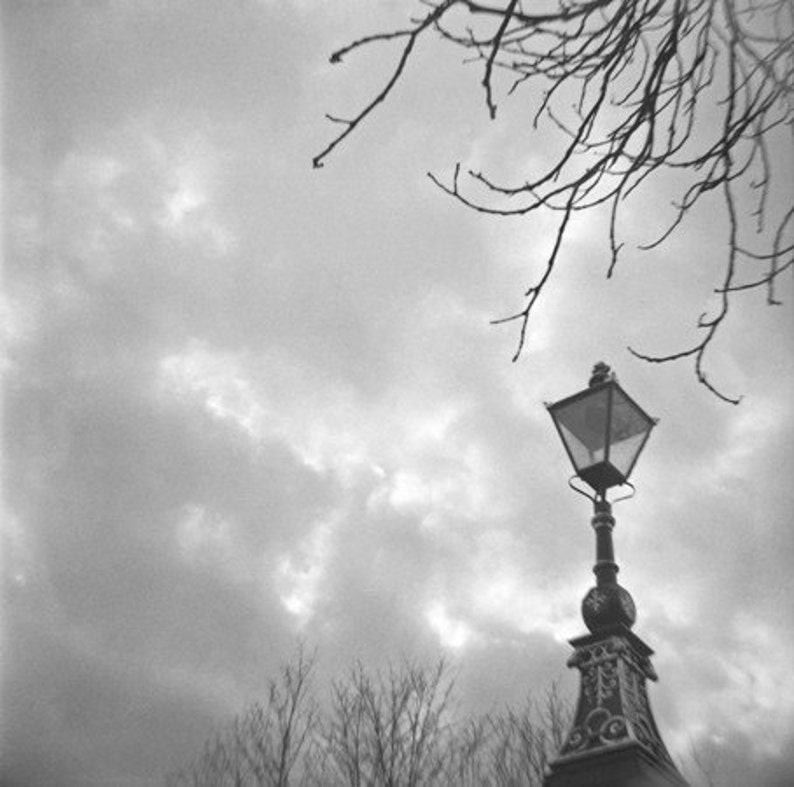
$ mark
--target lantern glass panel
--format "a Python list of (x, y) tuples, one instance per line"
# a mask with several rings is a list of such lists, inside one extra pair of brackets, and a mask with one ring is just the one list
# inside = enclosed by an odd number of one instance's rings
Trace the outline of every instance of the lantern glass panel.
[(609, 394), (609, 386), (590, 391), (585, 395), (553, 409), (553, 416), (578, 473), (602, 462), (606, 459)]
[(615, 386), (613, 390), (610, 435), (609, 461), (624, 477), (628, 477), (650, 431), (654, 424), (653, 420), (642, 411), (619, 387)]

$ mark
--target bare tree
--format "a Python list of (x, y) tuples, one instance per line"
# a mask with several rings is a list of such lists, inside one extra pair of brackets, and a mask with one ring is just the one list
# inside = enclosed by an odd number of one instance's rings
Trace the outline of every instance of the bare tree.
[(457, 724), (454, 737), (450, 737), (445, 764), (442, 785), (460, 785), (464, 787), (478, 785), (482, 787), (490, 787), (493, 783), (492, 764), (489, 757), (489, 748), (492, 742), (490, 724), (487, 717), (482, 716), (468, 719)]
[(328, 703), (317, 702), (308, 692), (314, 659), (305, 659), (301, 650), (295, 664), (283, 668), (279, 680), (272, 683), (266, 705), (256, 704), (212, 736), (195, 763), (167, 778), (168, 787), (238, 787), (304, 785), (333, 787), (540, 787), (546, 764), (560, 747), (570, 716), (570, 708), (553, 685), (540, 704), (528, 698), (518, 710), (508, 708), (473, 718), (460, 713), (454, 699), (455, 677), (443, 658), (430, 667), (408, 659), (379, 673), (357, 663), (346, 676), (332, 683)]
[(656, 363), (691, 358), (699, 381), (722, 400), (738, 403), (710, 383), (704, 368), (704, 356), (737, 293), (765, 287), (767, 304), (778, 305), (774, 287), (780, 274), (794, 263), (794, 219), (792, 135), (794, 128), (794, 3), (784, 0), (420, 0), (424, 10), (403, 28), (361, 37), (331, 55), (334, 64), (358, 50), (381, 44), (397, 46), (395, 65), (371, 100), (349, 119), (328, 115), (340, 131), (312, 161), (316, 168), (384, 102), (401, 79), (420, 39), (434, 37), (466, 53), (465, 63), (478, 66), (487, 111), (492, 119), (497, 116), (497, 94), (528, 96), (535, 119), (527, 141), (544, 126), (562, 134), (567, 142), (543, 171), (528, 173), (516, 183), (500, 183), (483, 173), (456, 165), (449, 179), (427, 173), (437, 186), (464, 205), (484, 213), (513, 216), (548, 210), (559, 215), (558, 228), (542, 274), (525, 292), (522, 307), (494, 323), (516, 322), (520, 326), (515, 361), (524, 346), (530, 314), (553, 272), (574, 213), (603, 209), (609, 253), (607, 276), (614, 274), (622, 248), (621, 209), (640, 189), (673, 179), (676, 195), (667, 229), (638, 247), (647, 250), (659, 247), (684, 223), (694, 206), (716, 198), (726, 220), (723, 273), (715, 291), (719, 297), (716, 309), (699, 317), (700, 340), (683, 350), (654, 355), (628, 348), (637, 357)]
[[(407, 659), (383, 672), (371, 671), (357, 663), (346, 676), (332, 683), (328, 702), (319, 702), (312, 692), (315, 657), (307, 658), (300, 648), (293, 663), (282, 667), (278, 680), (272, 681), (265, 704), (256, 703), (207, 740), (202, 754), (190, 765), (166, 778), (167, 787), (427, 787), (541, 787), (548, 764), (560, 749), (571, 722), (572, 707), (554, 683), (538, 701), (530, 695), (517, 707), (510, 706), (474, 717), (461, 713), (454, 694), (455, 676), (442, 659), (430, 667)], [(689, 758), (693, 764), (692, 784), (712, 785), (718, 782), (716, 763), (693, 747)]]
[(271, 680), (266, 704), (255, 703), (229, 725), (212, 736), (198, 760), (186, 769), (167, 777), (167, 787), (286, 787), (290, 784), (296, 767), (312, 745), (318, 717), (318, 704), (310, 692), (310, 679), (315, 659), (314, 655), (307, 657), (302, 646), (298, 648), (294, 661), (283, 666), (278, 680)]
[(443, 771), (449, 748), (446, 739), (449, 732), (449, 700), (453, 682), (442, 659), (431, 671), (413, 662), (404, 662), (400, 668), (390, 667), (387, 673), (370, 674), (361, 664), (357, 664), (346, 681), (336, 681), (333, 686), (330, 716), (324, 738), (328, 759), (340, 783), (354, 787), (377, 784), (386, 787), (418, 787), (437, 783)]
[(709, 752), (707, 748), (698, 748), (693, 741), (690, 740), (688, 762), (682, 763), (682, 771), (686, 776), (689, 783), (695, 787), (716, 787), (716, 783), (714, 776), (718, 769), (713, 754)]
[(555, 683), (547, 691), (543, 702), (538, 704), (530, 696), (518, 711), (508, 707), (504, 713), (487, 716), (492, 732), (492, 740), (490, 755), (495, 784), (499, 787), (542, 787), (547, 766), (561, 748), (564, 736), (569, 727), (571, 715), (569, 706), (561, 699), (557, 687)]

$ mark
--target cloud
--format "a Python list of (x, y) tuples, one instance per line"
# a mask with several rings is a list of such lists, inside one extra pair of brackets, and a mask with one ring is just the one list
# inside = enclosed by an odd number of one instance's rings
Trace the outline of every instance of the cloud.
[[(790, 650), (790, 536), (791, 340), (778, 314), (738, 309), (715, 371), (748, 393), (741, 410), (717, 407), (682, 368), (653, 369), (628, 362), (623, 349), (630, 337), (677, 342), (670, 325), (699, 307), (712, 279), (689, 274), (675, 253), (659, 259), (676, 278), (674, 299), (646, 263), (629, 263), (609, 285), (592, 261), (596, 223), (578, 225), (557, 279), (539, 305), (525, 361), (509, 364), (515, 334), (488, 326), (532, 280), (553, 228), (542, 222), (491, 222), (455, 206), (425, 180), (423, 170), (453, 157), (513, 160), (498, 132), (472, 146), (479, 121), (465, 113), (479, 86), (440, 91), (454, 64), (446, 62), (370, 126), (333, 166), (312, 173), (309, 160), (327, 137), (320, 113), (347, 96), (325, 58), (362, 20), (348, 6), (258, 3), (222, 10), (212, 4), (17, 4), (9, 7), (7, 154), (5, 507), (3, 576), (4, 780), (24, 784), (149, 784), (195, 755), (211, 727), (259, 696), (298, 636), (319, 646), (322, 676), (343, 672), (356, 658), (376, 667), (405, 655), (453, 654), (466, 709), (483, 710), (544, 686), (565, 672), (566, 638), (581, 633), (578, 604), (592, 579), (589, 507), (564, 487), (570, 471), (542, 404), (582, 387), (593, 362), (611, 360), (629, 391), (662, 419), (637, 470), (638, 499), (616, 508), (618, 561), (641, 612), (637, 631), (655, 647), (662, 680), (653, 697), (670, 745), (681, 752), (691, 737), (728, 759), (733, 741), (771, 775), (782, 768), (792, 721), (782, 654)], [(389, 63), (387, 50), (364, 62), (364, 88)], [(704, 257), (717, 236), (705, 227), (696, 252)], [(773, 337), (767, 358), (757, 352), (759, 336)]]

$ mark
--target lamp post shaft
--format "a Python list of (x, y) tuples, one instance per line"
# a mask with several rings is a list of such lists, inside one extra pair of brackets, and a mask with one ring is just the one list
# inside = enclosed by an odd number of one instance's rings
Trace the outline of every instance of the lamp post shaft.
[(611, 513), (611, 506), (605, 499), (600, 499), (595, 502), (595, 512), (591, 522), (596, 534), (596, 562), (593, 569), (598, 587), (617, 584), (618, 565), (615, 563), (612, 531), (616, 522)]

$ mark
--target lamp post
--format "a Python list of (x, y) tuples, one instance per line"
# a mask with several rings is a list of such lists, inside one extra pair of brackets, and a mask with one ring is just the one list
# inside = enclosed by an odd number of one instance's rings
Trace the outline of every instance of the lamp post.
[(569, 641), (575, 650), (567, 665), (580, 670), (580, 693), (572, 726), (555, 760), (550, 765), (543, 787), (686, 787), (659, 734), (648, 700), (646, 680), (658, 680), (649, 658), (653, 652), (631, 629), (636, 619), (636, 608), (629, 592), (618, 583), (612, 535), (615, 523), (606, 494), (612, 488), (626, 484), (656, 422), (622, 389), (607, 364), (596, 364), (587, 389), (547, 406), (579, 480), (593, 490), (591, 495), (569, 482), (573, 488), (591, 499), (595, 508), (592, 523), (596, 538), (595, 584), (582, 600), (582, 616), (590, 634)]

